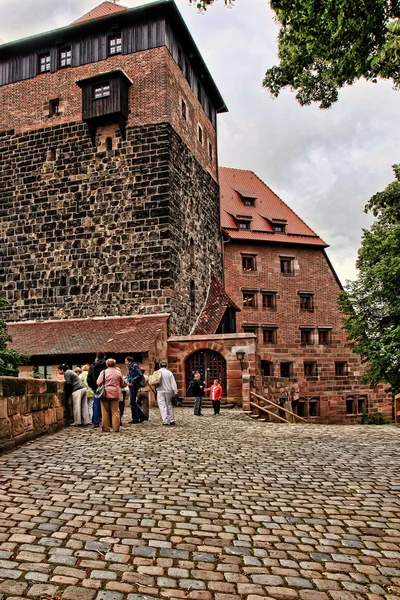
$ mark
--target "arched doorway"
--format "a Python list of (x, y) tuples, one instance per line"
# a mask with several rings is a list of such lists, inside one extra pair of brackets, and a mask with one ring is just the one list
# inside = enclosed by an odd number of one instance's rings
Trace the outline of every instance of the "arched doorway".
[(196, 372), (200, 373), (202, 381), (206, 381), (207, 387), (212, 385), (214, 379), (216, 378), (220, 379), (224, 396), (227, 396), (226, 377), (226, 362), (223, 356), (215, 351), (207, 350), (199, 350), (188, 357), (185, 364), (186, 386), (186, 395), (187, 393), (187, 389)]

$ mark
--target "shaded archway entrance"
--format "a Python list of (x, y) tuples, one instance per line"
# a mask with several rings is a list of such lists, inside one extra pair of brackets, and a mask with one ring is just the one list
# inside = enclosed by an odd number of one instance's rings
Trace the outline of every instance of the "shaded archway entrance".
[(207, 385), (208, 386), (212, 385), (214, 379), (217, 378), (221, 381), (224, 396), (227, 396), (226, 379), (226, 374), (227, 370), (226, 366), (226, 362), (223, 356), (215, 351), (207, 350), (199, 350), (188, 357), (185, 364), (186, 388), (186, 395), (187, 393), (187, 389), (196, 372), (199, 372), (202, 380), (206, 381)]

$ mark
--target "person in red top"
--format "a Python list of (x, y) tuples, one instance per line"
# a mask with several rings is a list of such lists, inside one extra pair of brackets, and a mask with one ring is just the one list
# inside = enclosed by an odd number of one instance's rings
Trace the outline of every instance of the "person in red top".
[(212, 400), (214, 411), (214, 416), (219, 416), (220, 412), (220, 401), (222, 397), (223, 393), (222, 387), (220, 383), (219, 379), (214, 379), (213, 385), (205, 389), (205, 392), (210, 392), (210, 399)]
[(116, 362), (113, 358), (106, 361), (106, 369), (101, 372), (96, 382), (98, 386), (105, 385), (106, 399), (101, 401), (102, 429), (103, 432), (110, 432), (110, 422), (109, 411), (111, 411), (112, 423), (112, 428), (114, 432), (118, 432), (120, 427), (120, 417), (119, 404), (121, 393), (121, 389), (126, 386), (120, 371), (117, 370), (116, 366)]

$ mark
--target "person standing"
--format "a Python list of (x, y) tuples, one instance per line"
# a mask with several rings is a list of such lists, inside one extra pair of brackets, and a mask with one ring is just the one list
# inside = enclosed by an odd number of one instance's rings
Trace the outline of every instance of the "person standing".
[(76, 373), (70, 369), (68, 365), (63, 364), (58, 367), (59, 375), (64, 375), (64, 379), (67, 385), (67, 393), (72, 395), (73, 416), (74, 422), (71, 424), (75, 426), (88, 425), (90, 424), (88, 414), (88, 405), (85, 384), (81, 381)]
[(219, 416), (220, 412), (220, 408), (221, 400), (223, 393), (222, 387), (220, 383), (219, 379), (215, 378), (213, 385), (203, 391), (210, 393), (210, 398), (212, 401), (214, 412), (214, 416)]
[(161, 382), (156, 386), (157, 394), (157, 398), (161, 419), (164, 426), (175, 426), (175, 418), (172, 403), (172, 399), (178, 392), (177, 385), (173, 373), (167, 369), (167, 360), (161, 360), (160, 362)]
[(129, 423), (133, 424), (138, 423), (148, 420), (148, 419), (141, 410), (136, 401), (138, 392), (142, 379), (142, 372), (132, 356), (125, 357), (125, 364), (128, 370), (127, 377), (127, 382), (129, 389), (131, 413), (132, 419)]
[(121, 372), (116, 369), (116, 362), (113, 358), (106, 361), (106, 370), (100, 374), (97, 380), (97, 386), (101, 386), (104, 385), (105, 391), (105, 399), (101, 399), (102, 432), (110, 432), (110, 417), (109, 413), (111, 412), (112, 428), (113, 432), (119, 432), (120, 424), (120, 414), (119, 405), (121, 393), (121, 389), (125, 386)]
[(196, 372), (193, 380), (190, 385), (191, 391), (193, 395), (194, 399), (194, 416), (202, 416), (202, 399), (204, 395), (205, 383), (200, 381), (200, 373)]
[(106, 355), (102, 352), (98, 352), (94, 363), (90, 367), (88, 375), (87, 382), (93, 391), (94, 395), (93, 410), (93, 421), (94, 427), (99, 427), (101, 418), (101, 413), (100, 400), (96, 397), (95, 393), (97, 388), (97, 380), (101, 372), (106, 369)]
[(85, 364), (82, 368), (82, 372), (79, 376), (79, 379), (85, 384), (87, 397), (88, 407), (88, 414), (89, 422), (91, 423), (93, 419), (93, 411), (94, 395), (94, 391), (90, 387), (87, 382), (90, 366), (89, 364)]

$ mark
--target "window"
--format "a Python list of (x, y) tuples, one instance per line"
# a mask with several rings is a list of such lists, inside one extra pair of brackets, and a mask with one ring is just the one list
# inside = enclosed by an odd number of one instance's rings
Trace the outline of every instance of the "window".
[(39, 69), (40, 73), (46, 72), (50, 71), (50, 54), (44, 54), (39, 57)]
[(299, 400), (292, 401), (292, 409), (294, 413), (300, 417), (306, 418), (319, 417), (320, 415), (320, 397), (300, 397)]
[(250, 221), (238, 221), (238, 228), (244, 230), (250, 230)]
[(203, 144), (203, 130), (201, 126), (198, 126), (198, 139), (201, 144)]
[(263, 327), (263, 343), (266, 344), (276, 344), (277, 342), (277, 328), (275, 327)]
[(280, 365), (280, 376), (282, 377), (289, 378), (293, 376), (293, 363), (291, 362), (281, 362)]
[(196, 292), (195, 285), (194, 281), (191, 281), (190, 284), (190, 301), (191, 313), (194, 314), (196, 310)]
[(300, 310), (311, 312), (314, 310), (313, 295), (314, 294), (310, 294), (300, 293), (299, 291), (299, 304)]
[(346, 415), (356, 415), (368, 412), (368, 399), (366, 395), (350, 395), (346, 397)]
[(274, 224), (273, 227), (274, 232), (277, 233), (285, 233), (286, 226), (282, 224)]
[(53, 99), (55, 100), (50, 100), (49, 105), (49, 114), (50, 116), (55, 115), (59, 115), (60, 113), (60, 106), (59, 99)]
[(38, 371), (40, 374), (40, 378), (43, 379), (52, 379), (52, 367), (50, 366), (44, 365), (46, 366), (38, 366)]
[(330, 345), (331, 341), (331, 330), (329, 329), (319, 329), (318, 334), (318, 339), (319, 345)]
[(255, 203), (255, 198), (245, 197), (243, 197), (243, 202), (245, 206), (247, 206), (254, 207)]
[(273, 377), (274, 370), (273, 367), (274, 367), (273, 362), (269, 361), (263, 361), (262, 359), (261, 364), (261, 369), (264, 377)]
[(120, 54), (122, 51), (122, 41), (121, 34), (117, 35), (109, 38), (108, 43), (108, 47), (109, 55), (112, 56), (110, 55)]
[(246, 333), (253, 333), (258, 339), (258, 325), (242, 325), (243, 331)]
[(110, 95), (110, 85), (108, 82), (103, 84), (97, 85), (93, 87), (93, 99), (97, 100), (103, 98), (111, 96)]
[(309, 417), (316, 417), (320, 416), (320, 398), (318, 397), (311, 397), (309, 400)]
[(276, 293), (274, 292), (263, 292), (262, 295), (262, 307), (267, 309), (274, 310), (276, 309)]
[(256, 271), (256, 265), (255, 256), (242, 256), (242, 270), (245, 271)]
[(300, 330), (301, 334), (301, 344), (304, 345), (312, 345), (313, 343), (312, 335), (314, 330), (310, 328), (303, 328)]
[(209, 142), (208, 147), (208, 151), (210, 159), (213, 159), (213, 147), (211, 143), (212, 142)]
[(70, 47), (60, 50), (59, 55), (59, 64), (60, 68), (64, 67), (71, 66), (72, 62), (72, 52)]
[(307, 377), (317, 377), (318, 375), (318, 367), (316, 362), (304, 362), (304, 376)]
[(181, 114), (183, 119), (186, 120), (187, 120), (187, 106), (185, 101), (183, 99), (181, 102)]
[(112, 151), (113, 145), (113, 141), (112, 137), (108, 136), (109, 137), (106, 137), (105, 143), (106, 151)]
[(348, 363), (346, 362), (335, 362), (335, 376), (347, 376), (348, 374)]
[(293, 259), (291, 258), (281, 258), (280, 261), (280, 270), (282, 274), (290, 275), (294, 273), (293, 266)]
[(252, 292), (243, 292), (243, 307), (246, 308), (254, 308), (256, 305), (256, 294)]

